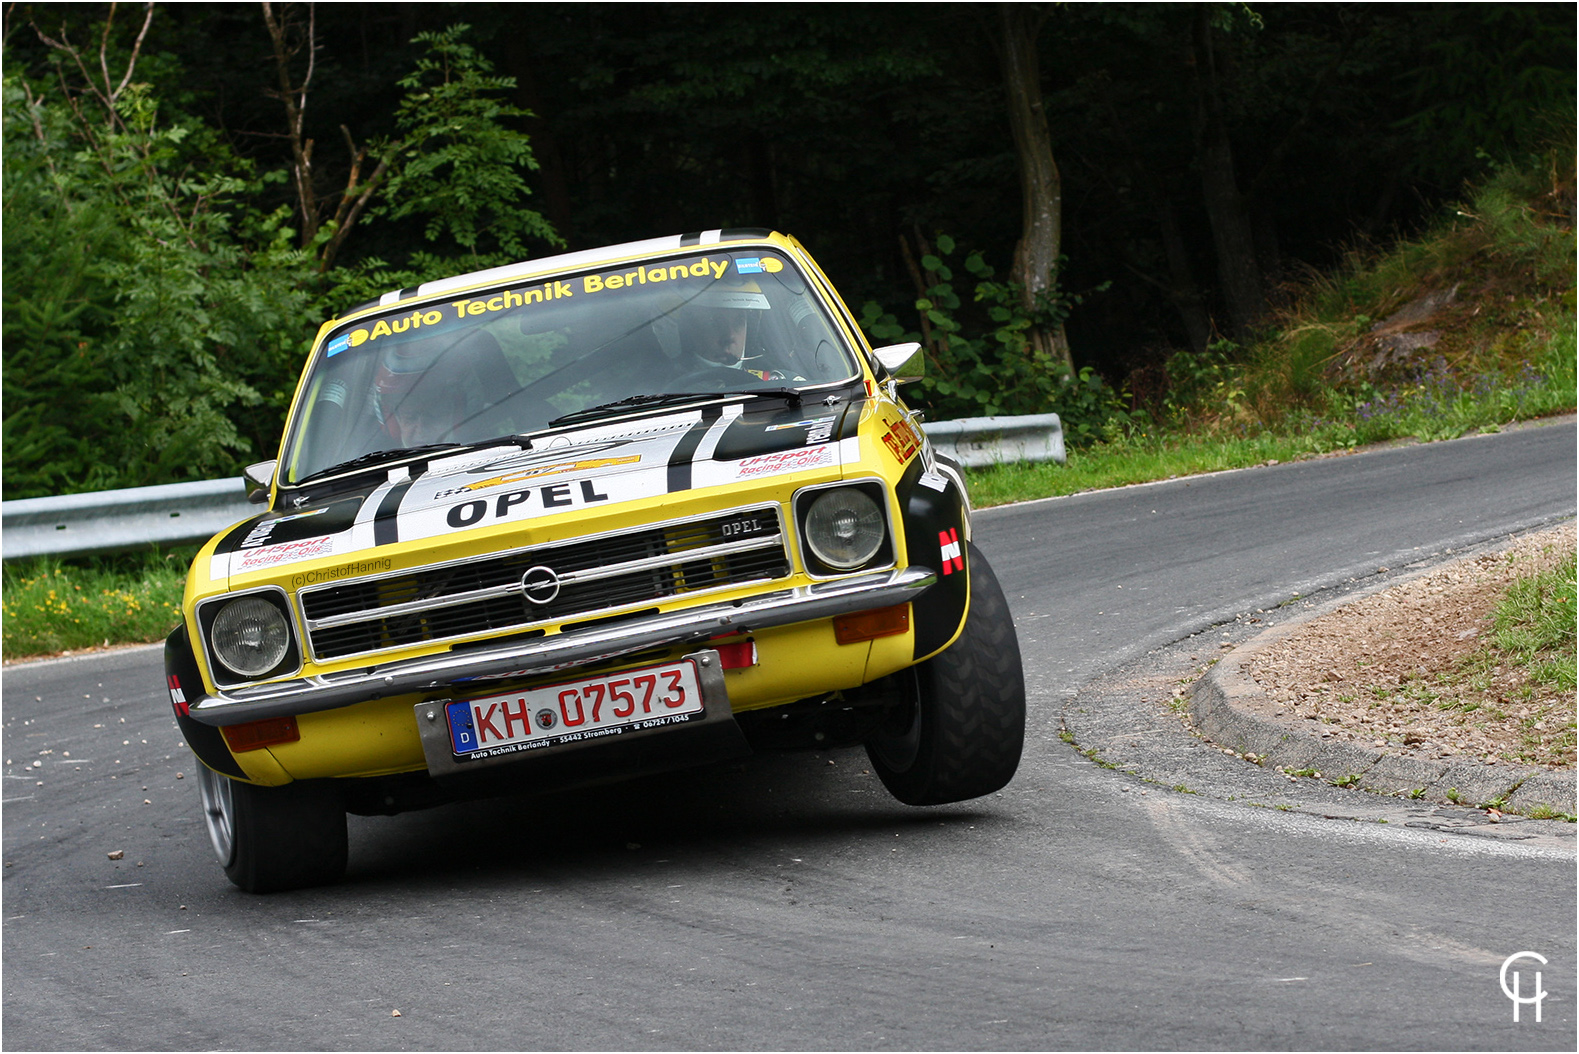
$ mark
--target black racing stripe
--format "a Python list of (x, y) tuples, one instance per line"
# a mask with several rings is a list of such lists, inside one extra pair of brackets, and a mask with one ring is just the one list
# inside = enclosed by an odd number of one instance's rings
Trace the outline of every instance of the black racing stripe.
[(692, 485), (693, 459), (700, 444), (709, 429), (722, 415), (722, 406), (715, 406), (703, 409), (701, 420), (692, 426), (676, 445), (670, 456), (668, 464), (668, 489), (670, 493), (690, 489)]
[(414, 479), (408, 479), (391, 488), (381, 501), (373, 520), (375, 544), (380, 545), (398, 542), (398, 535), (396, 515), (401, 501), (414, 483)]
[(680, 246), (695, 246), (700, 244), (701, 232), (695, 232), (682, 235), (679, 242)]
[(241, 543), (249, 534), (253, 528), (259, 524), (268, 513), (263, 512), (239, 524), (228, 532), (225, 536), (216, 546), (215, 551), (216, 555), (237, 552)]

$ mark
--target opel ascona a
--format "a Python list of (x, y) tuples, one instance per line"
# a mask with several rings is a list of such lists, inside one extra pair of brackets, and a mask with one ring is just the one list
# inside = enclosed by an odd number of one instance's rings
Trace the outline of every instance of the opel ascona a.
[(194, 560), (181, 623), (165, 643), (167, 683), (181, 733), (196, 756), (208, 831), (222, 867), (240, 888), (261, 892), (335, 881), (347, 865), (347, 813), (382, 814), (483, 795), (527, 793), (716, 762), (764, 750), (865, 745), (873, 769), (897, 799), (917, 806), (959, 801), (1001, 789), (1016, 771), (1023, 737), (1024, 691), (1014, 628), (999, 584), (972, 542), (971, 511), (959, 467), (935, 453), (898, 388), (922, 373), (917, 344), (872, 349), (826, 277), (794, 238), (738, 229), (657, 239), (531, 261), (392, 292), (321, 326), (289, 414), (277, 459), (247, 469), (252, 496), (267, 509), (213, 538)]

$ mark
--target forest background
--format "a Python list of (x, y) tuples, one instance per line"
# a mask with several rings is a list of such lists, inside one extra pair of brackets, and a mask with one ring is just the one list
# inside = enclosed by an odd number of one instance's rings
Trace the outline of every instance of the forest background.
[[(794, 233), (812, 250), (878, 341), (914, 336), (928, 345), (932, 374), (916, 396), (937, 417), (1058, 410), (1074, 443), (1133, 436), (1206, 391), (1236, 391), (1230, 372), (1259, 346), (1312, 367), (1290, 389), (1307, 402), (1341, 356), (1342, 342), (1267, 342), (1318, 276), (1463, 213), (1467, 186), (1528, 185), (1512, 212), (1543, 196), (1567, 238), (1533, 273), (1571, 317), (1575, 8), (1568, 4), (403, 4), (235, 4), (195, 5), (7, 4), (4, 13), (4, 498), (211, 478), (272, 455), (307, 344), (321, 320), (389, 289), (527, 256), (712, 227), (770, 227)], [(1416, 375), (1365, 378), (1350, 408), (1380, 407)]]

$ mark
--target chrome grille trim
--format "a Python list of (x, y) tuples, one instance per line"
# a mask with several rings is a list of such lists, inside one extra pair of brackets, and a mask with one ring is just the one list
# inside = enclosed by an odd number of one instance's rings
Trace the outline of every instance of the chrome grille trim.
[[(783, 546), (783, 535), (777, 532), (769, 536), (625, 562), (597, 569), (567, 573), (558, 576), (562, 585), (580, 584), (663, 567), (679, 562), (689, 563), (758, 550)], [(309, 632), (390, 617), (436, 610), (473, 601), (520, 594), (525, 592), (520, 582), (516, 581), (507, 585), (470, 591), (372, 609), (370, 613), (360, 612), (333, 616), (318, 620), (305, 620)]]
[[(315, 661), (334, 661), (395, 650), (413, 645), (462, 640), (642, 609), (683, 596), (698, 596), (790, 575), (790, 557), (778, 504), (751, 506), (509, 550), (474, 560), (454, 560), (307, 588), (297, 593), (308, 646)], [(519, 575), (534, 564), (554, 565), (557, 553), (574, 567), (559, 574), (562, 600), (529, 610)], [(721, 541), (725, 525), (745, 518), (758, 518), (765, 532), (735, 541)], [(379, 605), (380, 593), (420, 593), (435, 589), (439, 594)], [(613, 563), (585, 566), (604, 546), (615, 550)], [(455, 592), (443, 592), (445, 576), (464, 578)], [(478, 578), (496, 580), (475, 588)], [(315, 607), (329, 612), (312, 618)]]

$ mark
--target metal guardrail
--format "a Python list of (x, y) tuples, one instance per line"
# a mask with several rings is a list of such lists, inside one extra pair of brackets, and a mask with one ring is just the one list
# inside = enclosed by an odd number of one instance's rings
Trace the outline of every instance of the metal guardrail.
[(223, 529), (260, 511), (260, 507), (247, 502), (244, 482), (238, 477), (0, 502), (0, 556), (7, 560), (41, 556), (69, 556), (153, 546), (200, 543)]
[(1061, 464), (1067, 461), (1059, 416), (1054, 413), (1036, 415), (985, 417), (926, 423), (922, 426), (936, 449), (968, 467), (984, 467), (999, 463), (1022, 461), (1054, 461)]
[[(155, 546), (199, 544), (220, 531), (259, 512), (261, 507), (247, 502), (245, 485), (239, 476), (232, 478), (0, 502), (0, 557), (7, 560), (44, 556), (71, 556)], [(922, 424), (937, 450), (970, 467), (1022, 460), (1064, 462), (1065, 453), (1058, 414), (1010, 417), (989, 417)]]

